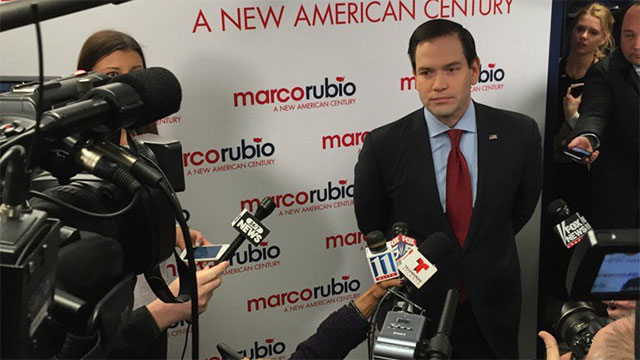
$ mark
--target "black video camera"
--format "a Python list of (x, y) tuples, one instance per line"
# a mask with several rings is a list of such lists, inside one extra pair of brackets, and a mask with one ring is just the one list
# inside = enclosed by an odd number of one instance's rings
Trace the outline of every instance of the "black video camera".
[[(159, 115), (146, 109), (162, 91), (157, 84), (147, 85), (161, 74), (163, 85), (170, 76), (171, 95), (180, 94), (179, 83), (167, 70), (155, 68), (141, 71), (117, 84), (101, 74), (91, 73), (52, 80), (41, 87), (34, 83), (14, 86), (9, 93), (0, 94), (0, 181), (2, 192), (0, 211), (0, 265), (3, 296), (1, 300), (2, 336), (1, 358), (81, 357), (85, 356), (104, 357), (111, 351), (132, 310), (135, 274), (157, 271), (157, 265), (171, 254), (175, 245), (175, 221), (181, 210), (173, 191), (185, 190), (179, 142), (147, 134), (130, 143), (128, 150), (111, 141), (120, 137), (120, 129), (133, 126), (140, 117)], [(35, 136), (37, 105), (41, 95), (45, 121), (40, 127), (40, 136)], [(177, 301), (187, 301), (189, 288), (184, 286)], [(179, 110), (179, 100), (166, 116)], [(93, 105), (98, 105), (100, 112), (88, 113)], [(38, 198), (26, 201), (26, 192)], [(34, 150), (29, 158), (26, 150), (32, 146)], [(173, 296), (165, 294), (163, 301)]]
[[(615, 230), (590, 230), (585, 237), (576, 247), (569, 264), (566, 280), (567, 291), (572, 299), (581, 300), (640, 300), (640, 229), (617, 229)], [(586, 302), (582, 301), (567, 301), (562, 306), (560, 319), (555, 323), (555, 328), (560, 337), (571, 349), (573, 359), (581, 359), (587, 354), (596, 333), (612, 321), (609, 317), (599, 317), (595, 308)]]

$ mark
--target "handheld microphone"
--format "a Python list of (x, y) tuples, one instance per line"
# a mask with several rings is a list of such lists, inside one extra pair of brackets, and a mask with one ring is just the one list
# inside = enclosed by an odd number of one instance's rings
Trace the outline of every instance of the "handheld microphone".
[(375, 230), (366, 235), (367, 248), (365, 250), (370, 269), (375, 283), (399, 277), (400, 275), (398, 271), (393, 252), (387, 245), (386, 240), (382, 232)]
[(176, 112), (180, 109), (182, 94), (180, 85), (176, 77), (168, 70), (159, 67), (155, 67), (116, 76), (109, 84), (92, 89), (86, 93), (83, 100), (64, 106), (44, 112), (41, 127), (42, 135), (50, 139), (59, 139), (74, 133), (85, 131), (90, 129), (99, 133), (111, 133), (123, 128), (138, 127), (155, 121)]
[(448, 242), (448, 236), (441, 232), (436, 232), (430, 236), (422, 243), (418, 249), (412, 248), (402, 257), (399, 269), (402, 273), (417, 289), (421, 288), (437, 271), (437, 267), (433, 264), (438, 262), (444, 253)]
[[(421, 308), (409, 301), (405, 294), (412, 287), (408, 284), (408, 289), (400, 292), (392, 290), (389, 291), (404, 300), (405, 304), (400, 311), (393, 310), (387, 313), (374, 347), (374, 359), (409, 359), (420, 358), (415, 355), (420, 349), (421, 338), (426, 325), (426, 319)], [(426, 258), (430, 259), (435, 263), (439, 262), (445, 251), (449, 238), (443, 233), (439, 232), (433, 234), (422, 243), (418, 250), (412, 249), (405, 255), (399, 268), (405, 270), (404, 274), (418, 289), (438, 270)], [(418, 308), (421, 313), (414, 313), (407, 309), (411, 307)], [(446, 321), (442, 326), (442, 330), (450, 329), (450, 324)], [(450, 315), (451, 321), (454, 315)], [(455, 301), (457, 304), (457, 296)], [(455, 302), (453, 307), (455, 309)]]
[(233, 227), (241, 233), (235, 239), (220, 258), (219, 262), (230, 260), (244, 240), (248, 239), (257, 245), (267, 236), (270, 231), (259, 222), (272, 213), (276, 206), (272, 199), (268, 197), (263, 198), (253, 216), (245, 209), (236, 217), (232, 223)]
[(392, 227), (392, 234), (393, 238), (389, 242), (389, 246), (391, 246), (393, 250), (394, 257), (396, 261), (397, 265), (400, 265), (402, 256), (404, 256), (410, 248), (417, 248), (417, 243), (415, 239), (408, 236), (407, 235), (409, 227), (407, 223), (403, 222), (395, 222)]
[(571, 214), (569, 207), (563, 199), (557, 199), (548, 205), (547, 210), (549, 214), (556, 218), (557, 223), (554, 227), (554, 230), (561, 239), (566, 247), (570, 248), (579, 243), (582, 239), (592, 228), (585, 218), (577, 212)]

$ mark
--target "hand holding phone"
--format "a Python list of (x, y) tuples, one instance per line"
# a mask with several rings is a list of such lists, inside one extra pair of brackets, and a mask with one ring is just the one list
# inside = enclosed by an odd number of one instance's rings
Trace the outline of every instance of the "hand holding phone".
[(573, 159), (578, 160), (582, 160), (588, 157), (592, 154), (590, 151), (583, 149), (577, 146), (573, 146), (575, 147), (565, 149), (564, 151), (564, 155), (565, 154)]
[[(227, 249), (229, 245), (227, 244), (223, 244), (221, 245), (207, 245), (194, 248), (194, 258), (195, 262), (208, 262), (217, 261), (221, 256)], [(179, 257), (185, 262), (187, 253), (185, 248)]]
[(570, 85), (570, 92), (572, 96), (576, 98), (580, 96), (583, 92), (584, 87), (584, 83), (575, 83)]
[[(586, 164), (590, 164), (594, 162), (598, 158), (599, 154), (599, 150), (593, 149), (593, 142), (597, 142), (597, 138), (590, 140), (588, 135), (581, 135), (572, 139), (569, 143), (563, 150), (563, 152), (573, 159), (581, 163)], [(578, 154), (567, 154), (572, 151), (578, 151)]]

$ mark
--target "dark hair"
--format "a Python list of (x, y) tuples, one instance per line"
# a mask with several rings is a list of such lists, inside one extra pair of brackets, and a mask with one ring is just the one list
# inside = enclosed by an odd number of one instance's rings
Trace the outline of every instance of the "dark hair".
[(416, 71), (416, 62), (415, 58), (418, 45), (423, 42), (448, 35), (455, 34), (457, 35), (462, 45), (464, 55), (469, 67), (477, 57), (474, 39), (470, 32), (459, 24), (450, 20), (440, 19), (434, 19), (426, 22), (417, 27), (414, 31), (409, 41), (408, 55), (411, 61), (413, 70)]
[(128, 50), (137, 52), (141, 57), (144, 67), (146, 68), (145, 58), (140, 45), (133, 37), (125, 33), (113, 30), (101, 30), (89, 36), (83, 45), (79, 55), (77, 69), (80, 70), (91, 71), (96, 64), (103, 58), (116, 51), (121, 50)]
[[(144, 54), (140, 45), (134, 38), (127, 34), (119, 31), (111, 30), (101, 30), (90, 35), (82, 46), (78, 59), (77, 70), (92, 71), (93, 67), (103, 58), (118, 50), (128, 50), (137, 52), (141, 57), (144, 69), (146, 65)], [(158, 134), (156, 122), (151, 123), (132, 130), (136, 134), (151, 133)]]

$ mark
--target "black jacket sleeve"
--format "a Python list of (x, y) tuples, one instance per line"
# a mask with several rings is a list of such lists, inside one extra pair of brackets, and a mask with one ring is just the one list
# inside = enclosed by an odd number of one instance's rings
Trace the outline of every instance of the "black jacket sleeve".
[(347, 305), (345, 305), (322, 322), (316, 333), (303, 342), (298, 345), (294, 353), (291, 355), (291, 359), (343, 359), (354, 348), (366, 339), (370, 326), (368, 322)]
[(365, 137), (363, 146), (355, 166), (354, 185), (354, 209), (359, 229), (364, 235), (374, 230), (386, 231), (386, 227), (389, 221), (389, 205), (388, 197), (383, 184), (382, 176), (376, 156), (373, 138), (375, 134), (370, 133)]
[(600, 139), (602, 139), (607, 123), (607, 119), (612, 109), (613, 104), (612, 91), (603, 63), (609, 61), (604, 59), (602, 64), (598, 63), (590, 67), (585, 78), (585, 85), (581, 103), (579, 109), (580, 117), (577, 121), (573, 136), (589, 133), (593, 133)]
[(523, 160), (525, 165), (519, 185), (518, 192), (512, 212), (512, 221), (514, 234), (518, 233), (531, 217), (537, 204), (541, 189), (542, 183), (542, 161), (541, 136), (537, 124), (533, 119), (529, 119), (529, 129), (527, 137), (529, 140), (525, 157)]
[(167, 343), (166, 332), (160, 331), (158, 325), (146, 306), (142, 306), (132, 312), (129, 322), (125, 326), (114, 348), (109, 357), (113, 359), (166, 359), (167, 353)]

